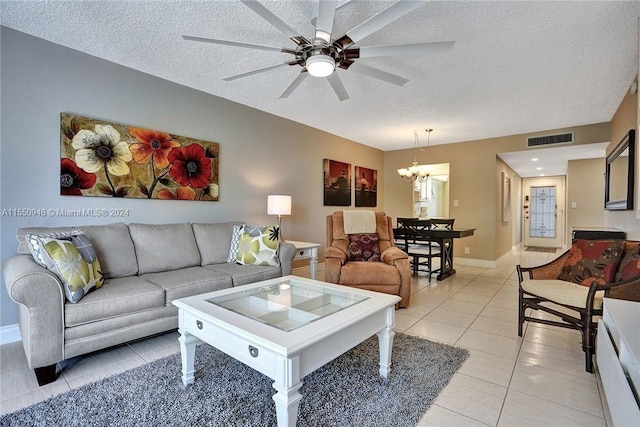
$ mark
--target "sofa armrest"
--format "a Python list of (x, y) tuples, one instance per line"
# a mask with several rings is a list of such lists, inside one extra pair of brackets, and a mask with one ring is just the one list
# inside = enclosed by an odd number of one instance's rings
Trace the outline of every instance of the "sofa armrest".
[(64, 359), (64, 309), (65, 297), (63, 288), (61, 283), (53, 273), (36, 263), (30, 255), (16, 255), (7, 260), (4, 271), (4, 280), (9, 295), (19, 306), (19, 326), (23, 344), (29, 367), (33, 369), (54, 364)]
[(325, 257), (325, 269), (324, 280), (329, 283), (339, 283), (342, 266), (346, 263), (347, 258), (347, 254), (342, 249), (335, 247), (330, 246), (326, 248), (324, 253)]
[(325, 259), (329, 258), (333, 259), (337, 259), (340, 263), (343, 266), (347, 259), (347, 255), (342, 249), (335, 247), (330, 246), (325, 249)]
[(396, 261), (402, 259), (409, 259), (408, 254), (403, 251), (397, 247), (393, 246), (386, 249), (381, 253), (380, 258), (381, 256), (381, 261), (387, 264), (391, 265), (395, 265)]
[(294, 245), (290, 243), (284, 242), (279, 243), (278, 255), (283, 276), (290, 275), (292, 270), (292, 262), (294, 258), (296, 253), (296, 249)]

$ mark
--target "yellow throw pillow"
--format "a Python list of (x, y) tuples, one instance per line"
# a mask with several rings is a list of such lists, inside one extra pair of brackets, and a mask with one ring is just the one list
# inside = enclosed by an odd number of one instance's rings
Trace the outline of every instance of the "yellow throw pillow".
[(70, 240), (50, 238), (43, 238), (42, 247), (46, 254), (45, 258), (47, 266), (63, 282), (66, 297), (69, 302), (76, 303), (89, 292), (102, 286), (104, 281), (99, 262), (96, 256), (92, 256), (93, 259), (85, 260), (79, 250)]
[(278, 266), (280, 265), (277, 252), (278, 248), (279, 233), (279, 229), (276, 225), (266, 226), (251, 226), (245, 225), (240, 232), (238, 244), (238, 250), (236, 260), (239, 264), (246, 265)]

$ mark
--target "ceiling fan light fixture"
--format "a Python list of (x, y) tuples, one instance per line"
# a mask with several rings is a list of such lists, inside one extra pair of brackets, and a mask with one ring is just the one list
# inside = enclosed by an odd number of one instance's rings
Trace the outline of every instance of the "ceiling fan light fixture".
[(325, 77), (330, 75), (335, 69), (335, 60), (331, 56), (323, 54), (315, 55), (308, 58), (305, 64), (306, 68), (310, 75), (317, 77)]

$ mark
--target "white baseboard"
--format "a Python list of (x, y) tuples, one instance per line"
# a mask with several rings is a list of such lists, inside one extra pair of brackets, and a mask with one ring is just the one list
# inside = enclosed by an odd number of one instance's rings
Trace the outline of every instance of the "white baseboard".
[(21, 341), (21, 336), (18, 324), (11, 324), (13, 325), (1, 326), (0, 329), (0, 345), (8, 344), (14, 342)]
[(457, 265), (471, 266), (475, 267), (492, 268), (496, 268), (497, 263), (496, 261), (477, 259), (457, 257), (458, 258), (454, 258), (454, 264)]
[(501, 262), (505, 261), (511, 257), (513, 256), (514, 252), (516, 252), (515, 248), (510, 251), (508, 251), (496, 260), (496, 264), (500, 264)]

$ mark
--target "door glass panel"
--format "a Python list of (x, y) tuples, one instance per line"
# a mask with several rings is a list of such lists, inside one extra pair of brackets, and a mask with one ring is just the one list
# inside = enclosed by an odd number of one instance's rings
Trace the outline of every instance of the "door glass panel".
[(556, 186), (542, 186), (540, 187), (531, 187), (531, 200), (530, 219), (531, 217), (530, 234), (531, 237), (539, 237), (556, 238)]

